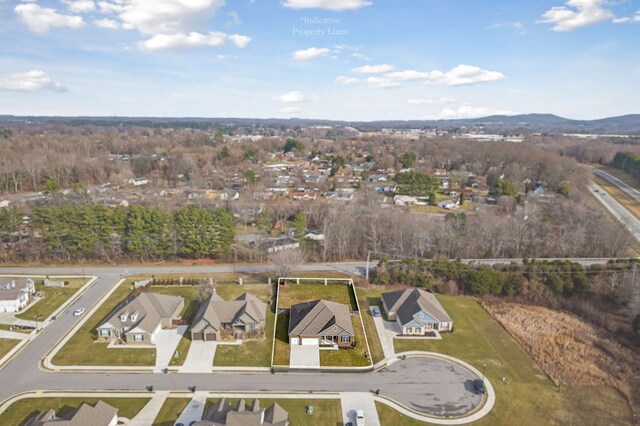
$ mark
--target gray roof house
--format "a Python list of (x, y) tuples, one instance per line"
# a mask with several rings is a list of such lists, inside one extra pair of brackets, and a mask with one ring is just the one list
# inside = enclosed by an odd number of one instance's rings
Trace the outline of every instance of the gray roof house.
[(390, 321), (396, 321), (401, 328), (403, 335), (426, 335), (434, 331), (443, 332), (453, 331), (453, 321), (437, 299), (434, 294), (420, 289), (414, 288), (415, 289), (400, 290), (382, 294), (382, 306), (385, 313)]
[(0, 284), (0, 312), (18, 312), (24, 308), (30, 303), (32, 295), (35, 293), (35, 285), (32, 279), (26, 278), (28, 279), (1, 279)]
[(349, 306), (324, 300), (316, 300), (293, 305), (290, 310), (288, 333), (290, 344), (309, 345), (317, 345), (324, 347), (353, 348), (354, 343), (354, 330)]
[(99, 337), (114, 340), (121, 339), (127, 343), (148, 344), (154, 344), (157, 333), (162, 328), (171, 328), (173, 321), (179, 319), (185, 300), (181, 297), (148, 292), (144, 292), (127, 299), (116, 308), (105, 322), (96, 329)]
[(117, 415), (118, 409), (113, 407), (102, 401), (99, 401), (93, 406), (83, 403), (76, 409), (61, 417), (56, 416), (55, 410), (42, 411), (28, 421), (24, 426), (85, 426), (89, 425), (94, 426), (117, 426)]
[(225, 301), (215, 292), (202, 304), (193, 322), (191, 329), (192, 340), (218, 341), (226, 338), (237, 339), (242, 339), (246, 337), (254, 337), (262, 335), (265, 329), (267, 304), (251, 294), (245, 293), (230, 301)]
[(208, 410), (201, 421), (194, 423), (194, 426), (289, 426), (288, 412), (275, 402), (265, 409), (260, 407), (259, 400), (255, 399), (252, 404), (247, 404), (244, 399), (240, 399), (237, 404), (232, 404), (225, 398), (221, 398)]

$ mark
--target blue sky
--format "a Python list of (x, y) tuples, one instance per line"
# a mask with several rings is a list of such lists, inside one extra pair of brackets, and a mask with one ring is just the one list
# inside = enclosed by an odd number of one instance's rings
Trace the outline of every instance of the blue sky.
[(640, 74), (640, 0), (533, 0), (529, 1), (417, 0), (0, 0), (0, 114), (37, 115), (91, 115), (203, 117), (299, 117), (356, 120), (453, 118), (516, 113), (545, 112), (583, 120), (639, 112)]

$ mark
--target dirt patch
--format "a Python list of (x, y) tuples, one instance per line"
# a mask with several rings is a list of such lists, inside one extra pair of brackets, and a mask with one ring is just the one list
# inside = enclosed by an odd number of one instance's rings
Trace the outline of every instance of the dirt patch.
[(640, 380), (636, 380), (640, 374), (640, 357), (638, 353), (620, 344), (605, 331), (589, 324), (572, 315), (541, 307), (496, 301), (482, 303), (485, 308), (520, 344), (536, 361), (556, 385), (579, 386), (609, 386), (619, 391), (629, 402), (634, 413), (640, 414)]

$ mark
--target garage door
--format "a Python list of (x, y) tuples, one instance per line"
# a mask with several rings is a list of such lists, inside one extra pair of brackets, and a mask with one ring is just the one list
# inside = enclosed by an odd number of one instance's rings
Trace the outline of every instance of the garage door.
[(192, 335), (192, 339), (195, 341), (203, 340), (203, 332), (194, 332)]
[(297, 338), (291, 338), (291, 340), (290, 344), (295, 345), (293, 344), (298, 345), (299, 343), (299, 338), (295, 337)]
[(319, 338), (302, 338), (302, 345), (319, 345)]
[(216, 333), (206, 333), (205, 338), (206, 341), (216, 341)]

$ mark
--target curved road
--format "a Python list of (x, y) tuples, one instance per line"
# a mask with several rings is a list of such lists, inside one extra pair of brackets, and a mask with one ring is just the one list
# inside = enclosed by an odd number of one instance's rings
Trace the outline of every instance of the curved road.
[[(0, 383), (10, 385), (0, 387), (0, 401), (22, 392), (41, 390), (59, 391), (92, 391), (145, 390), (146, 386), (153, 385), (155, 390), (170, 390), (179, 391), (195, 385), (198, 390), (219, 391), (277, 391), (282, 392), (293, 391), (314, 392), (327, 391), (350, 392), (367, 392), (379, 389), (381, 394), (417, 411), (430, 415), (451, 416), (460, 416), (473, 410), (480, 404), (481, 398), (473, 392), (472, 381), (477, 378), (467, 369), (450, 361), (426, 357), (414, 358), (398, 361), (381, 372), (338, 374), (320, 373), (259, 374), (173, 374), (129, 373), (70, 373), (44, 371), (38, 367), (41, 360), (77, 322), (81, 317), (74, 317), (70, 312), (79, 307), (90, 308), (122, 278), (121, 268), (84, 268), (87, 274), (98, 276), (98, 280), (90, 287), (54, 321), (50, 323), (8, 363), (0, 371)], [(129, 268), (131, 273), (239, 272), (240, 273), (270, 271), (269, 265), (251, 265), (247, 266), (167, 267), (143, 267)], [(303, 265), (300, 270), (312, 270), (343, 271), (354, 275), (360, 273), (364, 263), (351, 263)], [(47, 272), (52, 275), (52, 268), (1, 268), (0, 274), (35, 274)], [(80, 273), (77, 269), (56, 270), (57, 274)]]

